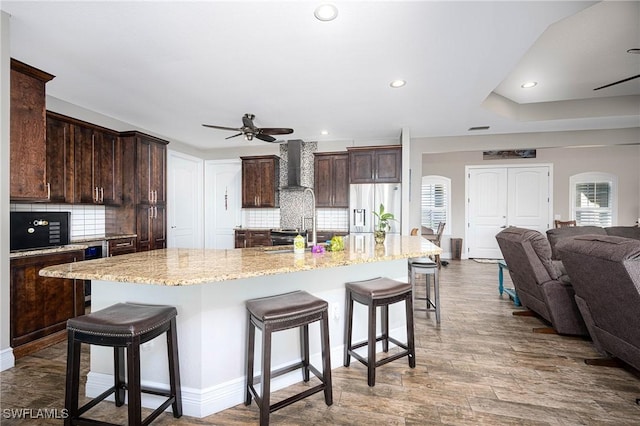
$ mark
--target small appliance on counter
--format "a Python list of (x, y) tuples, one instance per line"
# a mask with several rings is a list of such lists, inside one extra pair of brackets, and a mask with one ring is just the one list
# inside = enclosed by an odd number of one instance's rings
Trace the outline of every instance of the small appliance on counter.
[(14, 251), (61, 246), (69, 244), (70, 228), (69, 230), (70, 212), (10, 212), (10, 250)]

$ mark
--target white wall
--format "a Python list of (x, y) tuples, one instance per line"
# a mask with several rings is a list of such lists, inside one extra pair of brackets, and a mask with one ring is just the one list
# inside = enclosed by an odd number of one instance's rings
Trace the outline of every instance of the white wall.
[[(553, 164), (553, 214), (560, 214), (564, 220), (569, 219), (569, 177), (574, 174), (590, 171), (596, 171), (616, 174), (619, 180), (618, 225), (634, 225), (640, 213), (640, 145), (626, 145), (624, 146), (556, 148), (538, 148), (536, 159), (506, 160), (482, 160), (482, 151), (469, 151), (446, 153), (422, 154), (421, 175), (442, 175), (450, 178), (452, 187), (452, 235), (448, 235), (443, 238), (443, 250), (449, 252), (450, 238), (464, 238), (465, 216), (465, 165), (481, 165), (530, 164), (549, 163)], [(414, 197), (411, 204), (411, 220), (417, 224), (412, 227), (418, 227), (420, 220), (420, 197), (418, 180), (412, 189)]]
[(9, 79), (10, 71), (9, 36), (9, 15), (4, 12), (0, 11), (0, 371), (14, 366), (14, 359), (10, 344), (10, 311), (9, 296), (10, 292), (9, 281), (9, 213), (10, 207), (9, 182), (9, 167), (10, 163), (9, 144), (10, 119), (9, 115), (10, 95), (10, 83)]

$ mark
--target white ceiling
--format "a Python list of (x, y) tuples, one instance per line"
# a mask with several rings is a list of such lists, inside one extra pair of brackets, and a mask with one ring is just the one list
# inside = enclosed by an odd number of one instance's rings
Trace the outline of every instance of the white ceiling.
[[(244, 113), (253, 113), (258, 127), (292, 127), (296, 132), (286, 137), (310, 141), (398, 139), (402, 128), (408, 128), (412, 137), (467, 135), (469, 127), (488, 125), (492, 128), (475, 134), (640, 127), (640, 78), (595, 93), (592, 88), (640, 73), (640, 56), (626, 53), (627, 49), (640, 47), (640, 2), (536, 2), (334, 1), (340, 12), (336, 20), (322, 23), (312, 15), (320, 1), (151, 2), (147, 1), (4, 1), (0, 5), (10, 16), (11, 56), (57, 76), (47, 84), (47, 95), (169, 138), (204, 149), (265, 143), (237, 138), (224, 141), (232, 132), (203, 128), (202, 123), (239, 127)], [(390, 81), (402, 77), (408, 84), (400, 89), (389, 88)], [(532, 79), (539, 82), (535, 89), (520, 89), (521, 82)]]

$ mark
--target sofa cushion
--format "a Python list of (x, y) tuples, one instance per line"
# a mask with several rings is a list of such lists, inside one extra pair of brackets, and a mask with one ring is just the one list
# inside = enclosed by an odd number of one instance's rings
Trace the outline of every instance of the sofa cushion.
[(573, 227), (554, 228), (546, 231), (548, 241), (551, 247), (551, 257), (555, 260), (560, 260), (560, 257), (556, 247), (558, 241), (564, 238), (582, 235), (592, 234), (597, 235), (607, 235), (607, 234), (604, 228), (596, 226), (577, 226)]
[(629, 238), (640, 240), (640, 227), (632, 226), (616, 226), (614, 227), (610, 227), (604, 228), (607, 235), (614, 236)]

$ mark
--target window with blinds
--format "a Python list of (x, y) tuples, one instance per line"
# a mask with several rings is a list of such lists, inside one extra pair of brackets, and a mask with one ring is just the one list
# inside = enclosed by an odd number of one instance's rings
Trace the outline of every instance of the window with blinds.
[(451, 233), (446, 230), (450, 228), (450, 179), (442, 176), (424, 176), (422, 180), (421, 195), (421, 225), (433, 229), (434, 231), (438, 228), (438, 224), (442, 222), (447, 223), (445, 233)]
[(615, 185), (616, 180), (615, 176), (599, 173), (584, 173), (571, 177), (572, 193), (572, 216), (576, 221), (578, 226), (599, 226), (604, 227), (613, 226), (615, 219), (615, 206), (616, 202), (615, 195), (616, 190)]

